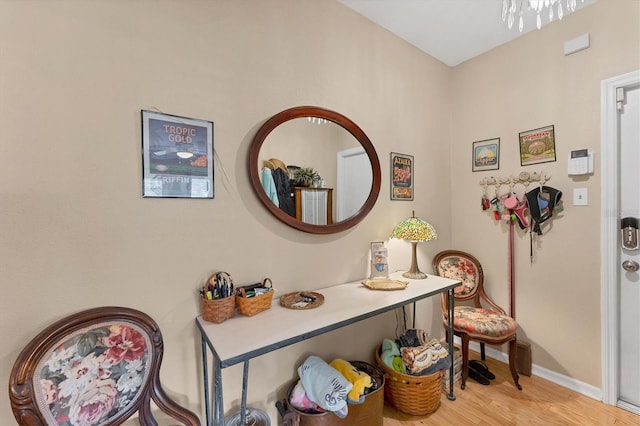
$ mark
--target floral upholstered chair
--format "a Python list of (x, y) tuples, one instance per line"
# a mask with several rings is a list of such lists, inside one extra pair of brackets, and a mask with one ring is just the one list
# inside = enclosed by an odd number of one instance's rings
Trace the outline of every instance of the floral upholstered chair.
[(166, 414), (188, 426), (201, 425), (198, 417), (169, 398), (160, 385), (159, 373), (163, 352), (163, 341), (161, 333), (155, 321), (141, 311), (120, 307), (102, 307), (88, 310), (61, 319), (44, 330), (25, 347), (17, 359), (10, 375), (9, 390), (11, 405), (16, 419), (20, 425), (49, 425), (70, 426), (115, 425), (120, 424), (137, 412), (141, 425), (156, 425), (150, 406), (151, 399)]
[[(484, 275), (482, 267), (476, 258), (465, 252), (453, 250), (448, 250), (439, 253), (435, 256), (433, 262), (434, 272), (438, 275), (443, 277), (461, 281), (461, 285), (454, 289), (454, 298), (455, 302), (453, 324), (454, 334), (461, 338), (462, 368), (461, 389), (465, 388), (469, 372), (469, 341), (474, 340), (480, 342), (482, 359), (485, 360), (484, 343), (498, 345), (509, 342), (509, 367), (516, 386), (520, 391), (519, 376), (516, 370), (516, 359), (517, 347), (516, 332), (518, 325), (515, 320), (506, 314), (504, 310), (489, 298), (483, 289)], [(444, 326), (448, 327), (448, 313), (444, 295), (441, 300)], [(471, 304), (458, 305), (458, 301), (467, 301)]]

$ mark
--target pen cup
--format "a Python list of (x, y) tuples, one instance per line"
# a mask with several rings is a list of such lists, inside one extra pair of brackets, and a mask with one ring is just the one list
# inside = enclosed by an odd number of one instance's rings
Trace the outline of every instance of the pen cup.
[(204, 297), (201, 298), (201, 306), (202, 316), (204, 320), (215, 323), (221, 323), (227, 319), (233, 317), (235, 306), (235, 299), (233, 295), (225, 298), (208, 300)]

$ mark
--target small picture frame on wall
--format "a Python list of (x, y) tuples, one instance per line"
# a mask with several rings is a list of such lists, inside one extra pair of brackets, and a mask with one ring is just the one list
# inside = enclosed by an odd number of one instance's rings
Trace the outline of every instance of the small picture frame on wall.
[(519, 133), (520, 160), (522, 166), (556, 161), (554, 124), (549, 126), (543, 127)]
[(474, 172), (478, 171), (495, 170), (499, 169), (500, 145), (500, 138), (495, 138), (473, 142), (472, 163), (472, 171)]
[(414, 176), (413, 172), (414, 168), (414, 157), (410, 155), (402, 154), (391, 152), (390, 159), (391, 171), (391, 200), (395, 200), (412, 201), (414, 198)]
[(178, 198), (199, 198), (210, 199), (214, 198), (213, 139), (213, 122), (165, 114), (157, 112), (142, 110), (143, 186), (143, 197)]

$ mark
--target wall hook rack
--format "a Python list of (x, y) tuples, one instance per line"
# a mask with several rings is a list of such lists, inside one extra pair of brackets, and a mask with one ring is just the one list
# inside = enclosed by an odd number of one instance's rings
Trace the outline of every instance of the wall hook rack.
[(483, 194), (485, 197), (489, 186), (494, 186), (495, 196), (499, 195), (503, 186), (508, 186), (510, 193), (514, 192), (514, 187), (521, 184), (524, 188), (524, 192), (528, 192), (528, 188), (531, 183), (537, 183), (542, 187), (551, 179), (551, 175), (546, 172), (533, 172), (531, 173), (524, 171), (515, 176), (514, 175), (508, 176), (496, 177), (492, 176), (483, 178), (479, 183), (483, 188)]

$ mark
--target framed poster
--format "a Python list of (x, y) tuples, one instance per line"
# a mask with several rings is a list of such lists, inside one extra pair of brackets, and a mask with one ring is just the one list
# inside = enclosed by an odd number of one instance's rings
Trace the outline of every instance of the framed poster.
[(495, 138), (486, 140), (473, 142), (472, 171), (474, 172), (478, 171), (493, 170), (499, 169), (500, 138)]
[(213, 141), (213, 122), (171, 115), (150, 111), (142, 110), (143, 183), (143, 197), (188, 198), (214, 198)]
[(555, 138), (554, 125), (544, 127), (519, 133), (520, 157), (522, 166), (548, 162), (556, 161), (555, 146)]
[(391, 152), (391, 158), (390, 162), (391, 166), (391, 200), (401, 200), (412, 201), (414, 197), (413, 194), (414, 184), (413, 186), (414, 178), (413, 174), (414, 166), (414, 160), (413, 156)]

